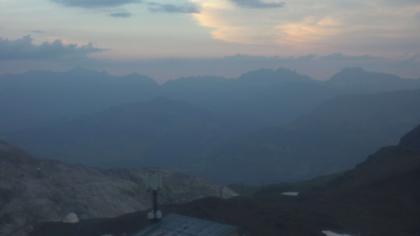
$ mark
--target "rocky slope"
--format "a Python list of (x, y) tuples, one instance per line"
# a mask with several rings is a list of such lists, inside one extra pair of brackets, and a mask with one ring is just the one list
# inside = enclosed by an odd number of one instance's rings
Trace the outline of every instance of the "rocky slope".
[[(111, 217), (140, 210), (146, 210), (150, 205), (150, 196), (145, 185), (145, 178), (148, 172), (147, 170), (102, 170), (74, 165), (68, 165), (58, 161), (40, 160), (34, 159), (24, 152), (4, 142), (0, 142), (0, 235), (24, 235), (35, 224), (41, 221), (61, 221), (63, 217), (72, 212), (76, 213), (80, 219), (84, 219), (96, 217)], [(225, 197), (234, 196), (233, 192), (226, 188), (210, 184), (203, 180), (171, 172), (162, 171), (164, 185), (161, 196), (161, 203), (179, 203), (210, 196), (219, 196), (222, 189)]]
[[(298, 197), (281, 194), (289, 189), (268, 187), (251, 197), (242, 197), (225, 200), (214, 198), (207, 198), (180, 205), (173, 205), (165, 207), (164, 212), (173, 212), (208, 219), (239, 226), (249, 235), (266, 235), (323, 236), (322, 231), (329, 231), (351, 235), (388, 236), (420, 236), (420, 228), (418, 217), (420, 210), (420, 151), (420, 126), (402, 138), (399, 145), (386, 147), (381, 149), (355, 168), (347, 172), (331, 177), (329, 181), (317, 181), (312, 188), (305, 188)], [(139, 230), (145, 222), (145, 212), (141, 212), (112, 219), (100, 219), (89, 222), (85, 221), (75, 225), (51, 223), (41, 225), (34, 230), (31, 236), (93, 236), (111, 233), (115, 236), (133, 233)]]

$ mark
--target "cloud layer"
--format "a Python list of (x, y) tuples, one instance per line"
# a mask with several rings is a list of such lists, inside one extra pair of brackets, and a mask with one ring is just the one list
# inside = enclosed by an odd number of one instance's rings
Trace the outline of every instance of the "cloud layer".
[(54, 2), (67, 6), (77, 7), (90, 8), (113, 7), (120, 6), (132, 3), (140, 2), (140, 0), (51, 0)]
[(148, 4), (149, 8), (152, 12), (156, 12), (175, 13), (182, 13), (189, 14), (201, 12), (198, 6), (194, 4), (190, 3), (186, 3), (177, 5), (173, 4), (165, 4), (154, 2)]
[(384, 0), (378, 0), (366, 1), (362, 0), (344, 1), (328, 0), (322, 1), (300, 0), (289, 1), (285, 4), (279, 1), (245, 0), (214, 0), (211, 4), (204, 0), (191, 0), (201, 6), (201, 13), (193, 16), (200, 25), (209, 29), (213, 38), (219, 40), (231, 43), (272, 47), (289, 54), (304, 53), (328, 53), (336, 51), (343, 51), (349, 53), (363, 53), (367, 50), (371, 54), (382, 53), (394, 54), (399, 53), (411, 53), (410, 49), (420, 48), (420, 29), (419, 25), (420, 1), (416, 0), (404, 0), (400, 1)]
[(260, 0), (231, 0), (233, 3), (239, 6), (249, 8), (275, 8), (284, 7), (286, 3), (282, 2), (267, 2)]
[(128, 18), (132, 16), (133, 15), (129, 12), (122, 11), (120, 12), (114, 12), (109, 14), (109, 16), (117, 18)]
[(25, 36), (19, 39), (13, 40), (4, 39), (0, 38), (0, 61), (13, 60), (32, 60), (36, 59), (38, 60), (61, 59), (76, 59), (87, 58), (91, 54), (97, 52), (103, 51), (103, 49), (99, 49), (95, 47), (91, 44), (84, 45), (70, 44), (64, 44), (62, 41), (58, 40), (51, 42), (45, 42), (38, 45), (33, 43), (33, 39), (29, 36)]
[(137, 59), (142, 58), (189, 57), (213, 57), (238, 54), (273, 56), (295, 56), (311, 54), (327, 54), (338, 52), (354, 55), (367, 54), (392, 58), (399, 58), (420, 53), (420, 0), (414, 0), (325, 0), (319, 1), (305, 0), (118, 0), (0, 0), (0, 35), (14, 39), (26, 34), (36, 35), (37, 42), (48, 41), (57, 38), (67, 39), (77, 42), (99, 42), (103, 47), (113, 49), (97, 56), (103, 58), (128, 58)]
[[(56, 3), (69, 7), (75, 7), (91, 9), (104, 8), (115, 8), (134, 3), (140, 4), (144, 4), (148, 10), (152, 12), (189, 14), (198, 13), (200, 10), (199, 6), (187, 0), (182, 2), (176, 2), (172, 3), (167, 1), (162, 1), (158, 0), (154, 1), (132, 0), (50, 0)], [(114, 12), (109, 14), (109, 16), (117, 18), (126, 18), (131, 17), (131, 13), (125, 11), (121, 12)]]

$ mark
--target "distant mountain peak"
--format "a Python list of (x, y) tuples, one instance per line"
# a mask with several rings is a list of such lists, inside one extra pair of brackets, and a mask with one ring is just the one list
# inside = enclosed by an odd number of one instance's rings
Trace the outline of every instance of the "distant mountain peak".
[(411, 79), (404, 79), (396, 75), (385, 73), (376, 72), (368, 71), (362, 68), (347, 68), (334, 75), (331, 79), (326, 82), (327, 85), (336, 89), (347, 91), (351, 93), (370, 93), (394, 91), (405, 90), (409, 90), (416, 89), (420, 87), (420, 81), (415, 80)]
[(342, 70), (332, 77), (330, 81), (341, 80), (366, 80), (387, 79), (400, 80), (401, 78), (395, 75), (384, 73), (383, 73), (368, 71), (361, 67), (350, 67)]
[(365, 73), (367, 72), (364, 68), (360, 67), (347, 67), (349, 68), (344, 68), (342, 71), (342, 73), (357, 72), (365, 72)]
[(90, 73), (94, 72), (95, 73), (105, 73), (104, 71), (100, 72), (96, 70), (81, 66), (76, 66), (69, 70), (69, 72)]
[(279, 68), (275, 70), (265, 68), (248, 72), (240, 76), (241, 81), (242, 80), (264, 80), (291, 81), (293, 80), (298, 81), (307, 80), (311, 80), (311, 78), (297, 73), (296, 71), (285, 68)]

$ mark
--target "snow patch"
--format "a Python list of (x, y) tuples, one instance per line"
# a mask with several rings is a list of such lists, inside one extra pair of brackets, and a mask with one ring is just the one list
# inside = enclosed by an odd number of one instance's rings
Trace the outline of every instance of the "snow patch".
[(62, 221), (64, 223), (70, 224), (74, 224), (79, 223), (79, 219), (77, 214), (75, 213), (70, 213), (64, 217)]
[(346, 234), (339, 234), (331, 231), (325, 230), (321, 232), (326, 236), (350, 236), (352, 235)]
[(299, 192), (283, 192), (282, 195), (285, 196), (295, 197), (299, 196)]

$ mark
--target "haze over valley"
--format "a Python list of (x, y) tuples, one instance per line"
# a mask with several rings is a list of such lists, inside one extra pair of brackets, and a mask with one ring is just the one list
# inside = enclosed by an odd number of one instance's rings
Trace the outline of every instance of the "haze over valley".
[(420, 236), (420, 181), (420, 0), (362, 0), (340, 1), (282, 0), (0, 0), (0, 236), (290, 236)]
[(403, 79), (393, 75), (371, 72), (358, 68), (345, 69), (326, 81), (319, 81), (287, 69), (264, 69), (248, 72), (235, 79), (204, 77), (183, 78), (158, 85), (150, 78), (136, 74), (120, 77), (112, 76), (106, 73), (77, 68), (67, 72), (30, 72), (2, 78), (3, 98), (1, 105), (5, 115), (1, 117), (3, 139), (20, 146), (37, 156), (100, 167), (160, 167), (208, 178), (221, 183), (246, 183), (255, 184), (302, 180), (320, 175), (329, 174), (351, 168), (379, 147), (396, 143), (399, 137), (417, 124), (420, 119), (420, 110), (416, 109), (420, 101), (420, 80)]

